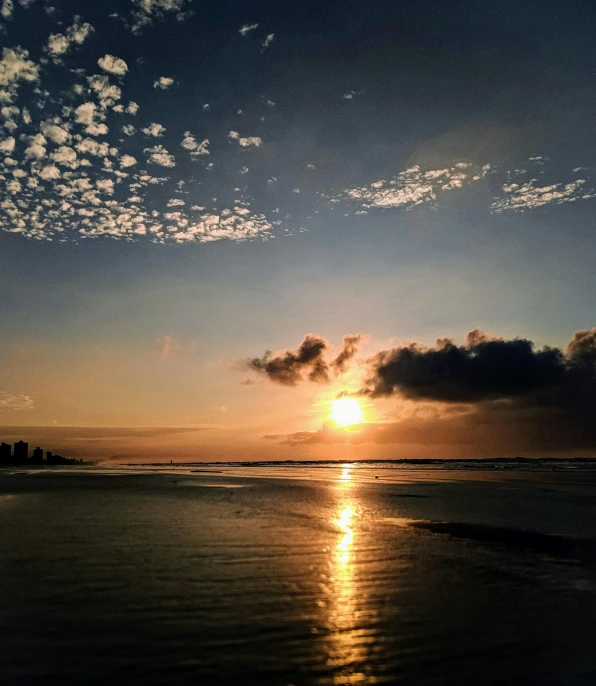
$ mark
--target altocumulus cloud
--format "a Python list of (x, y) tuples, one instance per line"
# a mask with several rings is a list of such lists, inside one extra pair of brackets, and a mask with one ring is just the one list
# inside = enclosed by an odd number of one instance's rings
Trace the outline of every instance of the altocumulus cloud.
[[(209, 174), (216, 164), (211, 160), (210, 139), (187, 130), (182, 139), (179, 108), (161, 108), (168, 122), (156, 121), (143, 116), (143, 106), (126, 97), (126, 90), (143, 78), (162, 92), (178, 83), (173, 76), (152, 73), (141, 52), (137, 61), (127, 61), (101, 47), (106, 27), (98, 23), (96, 28), (79, 16), (60, 22), (45, 12), (42, 3), (19, 0), (1, 3), (0, 28), (9, 35), (0, 57), (0, 230), (37, 240), (72, 241), (103, 237), (133, 241), (146, 239), (159, 243), (207, 242), (224, 239), (238, 241), (270, 238), (282, 221), (251, 210), (252, 197), (246, 188), (226, 187), (200, 198), (204, 182), (200, 173)], [(106, 14), (105, 22), (116, 20), (136, 34), (155, 22), (183, 22), (191, 17), (189, 0), (132, 0), (119, 13)], [(12, 28), (19, 35), (19, 22), (38, 25), (42, 39), (40, 52), (9, 43)], [(237, 137), (238, 154), (261, 145), (260, 136)], [(183, 166), (188, 161), (194, 162), (192, 175)], [(195, 202), (183, 200), (192, 193)], [(220, 145), (226, 140), (225, 134), (220, 134)], [(160, 144), (147, 143), (148, 138)]]
[(128, 67), (125, 61), (119, 58), (109, 54), (107, 54), (98, 60), (99, 67), (108, 72), (120, 76), (124, 75), (128, 71)]
[[(437, 207), (447, 193), (452, 200), (471, 190), (488, 196), (487, 210), (493, 213), (543, 211), (546, 207), (586, 200), (595, 197), (590, 168), (578, 167), (568, 174), (542, 157), (529, 158), (522, 168), (500, 169), (488, 159), (474, 162), (456, 157), (439, 167), (399, 166), (381, 176), (373, 170), (356, 181), (340, 183), (342, 164), (329, 165), (325, 174), (310, 175), (306, 184), (301, 169), (319, 170), (320, 166), (301, 159), (299, 173), (292, 166), (292, 141), (280, 136), (280, 122), (292, 113), (292, 94), (281, 91), (259, 94), (259, 109), (250, 114), (241, 101), (222, 106), (197, 100), (195, 112), (186, 107), (187, 94), (200, 85), (185, 72), (147, 58), (167, 30), (171, 34), (204, 8), (190, 0), (129, 0), (113, 12), (95, 2), (88, 16), (68, 15), (66, 7), (53, 11), (41, 0), (0, 0), (0, 28), (5, 39), (0, 58), (0, 230), (32, 239), (65, 242), (99, 238), (166, 243), (261, 240), (302, 230), (322, 212), (362, 215)], [(283, 45), (283, 39), (256, 21), (229, 24), (215, 40), (232, 37), (239, 61), (251, 54), (270, 69), (277, 51), (269, 49), (273, 40)], [(368, 98), (366, 91), (351, 90), (347, 84), (334, 94), (342, 110)], [(193, 33), (185, 26), (179, 28), (181, 54), (200, 65), (204, 58), (183, 42)], [(22, 45), (30, 26), (36, 26), (35, 44)], [(151, 29), (151, 42), (142, 42), (144, 29)], [(124, 36), (122, 55), (114, 48)], [(107, 31), (121, 36), (106, 42)], [(198, 25), (207, 17), (195, 16)]]
[(483, 180), (492, 193), (491, 212), (522, 211), (596, 198), (596, 192), (581, 175), (586, 169), (576, 169), (571, 172), (575, 178), (565, 181), (545, 181), (547, 159), (540, 157), (528, 159), (528, 169), (502, 170), (488, 163), (480, 166), (464, 161), (457, 162), (453, 166), (437, 169), (425, 169), (416, 165), (388, 178), (376, 180), (364, 186), (346, 189), (334, 194), (321, 194), (321, 199), (332, 205), (351, 208), (358, 214), (367, 214), (371, 211), (378, 210), (412, 209), (418, 206), (429, 204), (436, 206), (444, 193), (470, 187)]
[(184, 11), (192, 0), (133, 0), (133, 4), (135, 8), (133, 15), (133, 21), (131, 28), (133, 33), (139, 33), (145, 27), (152, 24), (156, 19), (163, 20), (170, 15), (180, 22), (184, 21), (192, 15), (191, 11)]

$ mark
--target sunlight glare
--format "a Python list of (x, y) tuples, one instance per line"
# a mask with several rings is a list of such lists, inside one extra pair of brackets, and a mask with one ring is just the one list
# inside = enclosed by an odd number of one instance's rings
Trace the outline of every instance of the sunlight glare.
[(344, 427), (356, 424), (362, 423), (363, 419), (363, 412), (361, 404), (357, 398), (349, 397), (343, 397), (331, 400), (331, 418), (336, 425)]

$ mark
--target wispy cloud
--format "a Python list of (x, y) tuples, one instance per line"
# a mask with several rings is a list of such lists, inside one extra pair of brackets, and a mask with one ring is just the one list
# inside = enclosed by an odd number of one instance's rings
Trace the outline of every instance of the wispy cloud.
[(596, 197), (596, 191), (586, 189), (586, 180), (582, 179), (567, 183), (557, 183), (544, 186), (537, 185), (537, 180), (533, 179), (527, 182), (506, 184), (502, 188), (503, 197), (493, 202), (493, 211), (500, 212), (507, 210), (521, 210), (538, 208), (546, 205), (573, 202), (582, 199), (588, 199)]
[(271, 44), (274, 39), (275, 35), (274, 33), (269, 33), (271, 34), (268, 34), (262, 45), (263, 48), (267, 48)]
[(165, 335), (156, 339), (155, 343), (155, 347), (158, 353), (162, 358), (166, 358), (174, 356), (187, 355), (185, 356), (196, 354), (197, 350), (197, 346), (196, 341), (186, 340), (170, 335)]
[(258, 28), (259, 24), (258, 23), (254, 23), (252, 24), (246, 24), (242, 26), (239, 30), (239, 33), (243, 36), (245, 36), (250, 32)]
[[(536, 178), (528, 178), (529, 172), (522, 169), (504, 171), (490, 164), (480, 166), (461, 161), (449, 167), (428, 170), (416, 165), (388, 179), (380, 179), (366, 185), (348, 189), (335, 194), (321, 196), (331, 203), (350, 206), (359, 214), (366, 214), (369, 210), (401, 208), (409, 209), (426, 204), (436, 204), (442, 193), (456, 190), (472, 185), (485, 178), (490, 182), (493, 198), (491, 210), (497, 213), (507, 210), (517, 210), (534, 209), (553, 204), (558, 204), (596, 197), (594, 189), (587, 186), (587, 180), (580, 178), (566, 182), (559, 182), (541, 185)], [(540, 166), (540, 174), (545, 173), (545, 161), (541, 158), (532, 158), (528, 163)], [(577, 177), (577, 172), (587, 170), (583, 168), (573, 172)]]
[(417, 165), (406, 170), (387, 180), (379, 180), (365, 186), (349, 189), (331, 197), (332, 202), (344, 201), (353, 202), (364, 209), (379, 208), (392, 208), (401, 207), (410, 208), (436, 200), (440, 192), (458, 188), (484, 177), (490, 170), (490, 165), (486, 165), (480, 169), (467, 162), (458, 162), (454, 166), (441, 169), (429, 170), (424, 170)]
[(33, 409), (35, 404), (33, 398), (27, 395), (21, 394), (16, 394), (0, 391), (0, 411), (15, 410), (20, 411)]

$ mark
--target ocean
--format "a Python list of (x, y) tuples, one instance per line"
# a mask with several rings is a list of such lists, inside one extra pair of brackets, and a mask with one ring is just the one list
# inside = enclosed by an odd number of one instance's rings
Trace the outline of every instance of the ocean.
[(425, 463), (194, 465), (164, 467), (0, 469), (0, 681), (1, 685), (198, 684), (294, 684), (507, 684), (596, 684), (596, 464), (588, 461)]

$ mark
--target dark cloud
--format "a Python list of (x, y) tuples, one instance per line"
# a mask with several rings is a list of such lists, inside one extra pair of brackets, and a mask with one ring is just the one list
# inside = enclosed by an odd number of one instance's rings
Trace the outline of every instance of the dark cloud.
[(463, 402), (476, 403), (489, 400), (518, 398), (531, 396), (546, 398), (566, 394), (570, 386), (580, 383), (583, 388), (582, 396), (591, 389), (592, 399), (596, 398), (596, 380), (593, 361), (596, 349), (596, 341), (593, 332), (577, 332), (565, 353), (561, 349), (546, 347), (536, 351), (532, 342), (526, 339), (505, 340), (488, 337), (477, 329), (468, 334), (464, 345), (459, 346), (451, 339), (438, 339), (434, 348), (426, 348), (414, 343), (378, 353), (371, 361), (373, 373), (362, 392), (373, 397), (388, 397), (394, 395), (412, 399), (422, 399), (446, 402)]
[(273, 355), (272, 351), (268, 351), (260, 358), (254, 358), (247, 361), (249, 369), (265, 375), (270, 381), (287, 386), (294, 386), (306, 379), (313, 382), (325, 384), (330, 382), (332, 373), (338, 375), (347, 371), (356, 354), (363, 336), (359, 334), (349, 334), (344, 336), (342, 348), (337, 356), (331, 360), (327, 359), (331, 351), (331, 346), (327, 340), (315, 334), (307, 334), (297, 350), (290, 350), (282, 351)]
[(388, 413), (382, 421), (344, 429), (325, 425), (318, 431), (297, 433), (275, 437), (279, 442), (292, 445), (343, 443), (360, 444), (413, 444), (431, 446), (459, 446), (469, 452), (518, 454), (522, 451), (559, 452), (596, 451), (596, 328), (589, 330), (576, 332), (565, 350), (548, 347), (536, 350), (530, 340), (491, 338), (477, 330), (469, 332), (464, 345), (457, 346), (452, 339), (439, 339), (432, 349), (414, 343), (381, 352), (369, 361), (372, 373), (359, 394), (375, 398), (397, 397), (411, 401), (409, 408), (399, 407)]
[(360, 334), (349, 334), (344, 336), (342, 349), (331, 364), (337, 373), (343, 373), (347, 371), (351, 363), (358, 351), (359, 346), (364, 336)]
[[(563, 455), (596, 454), (596, 428), (572, 414), (566, 414), (554, 408), (523, 408), (518, 405), (497, 402), (468, 407), (455, 413), (450, 413), (448, 408), (442, 408), (440, 412), (426, 411), (418, 414), (415, 410), (400, 419), (365, 424), (349, 429), (323, 427), (316, 431), (305, 431), (264, 437), (282, 444), (296, 447), (321, 444), (327, 445), (338, 444), (392, 446), (426, 446), (425, 454), (442, 457), (445, 453), (468, 457), (529, 454), (550, 454)], [(385, 457), (391, 457), (392, 453), (388, 452)]]
[(596, 327), (590, 330), (575, 332), (567, 348), (567, 355), (574, 360), (580, 360), (585, 363), (590, 364), (596, 364)]
[(309, 380), (321, 383), (328, 383), (328, 366), (324, 358), (324, 354), (329, 348), (328, 341), (314, 334), (307, 334), (299, 347), (296, 351), (287, 350), (279, 353), (274, 356), (271, 351), (266, 351), (263, 357), (253, 359), (248, 361), (249, 368), (266, 376), (273, 382), (293, 387), (303, 380), (305, 373)]

